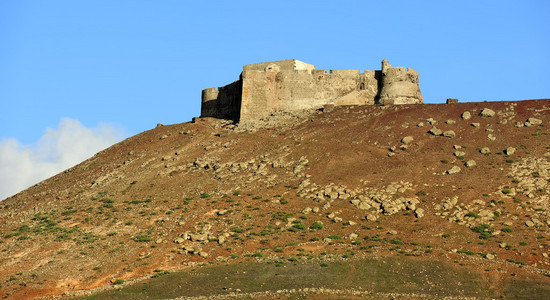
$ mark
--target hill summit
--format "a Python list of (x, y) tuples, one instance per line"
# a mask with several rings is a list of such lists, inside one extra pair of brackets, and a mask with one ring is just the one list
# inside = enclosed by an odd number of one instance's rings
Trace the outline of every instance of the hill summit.
[[(90, 295), (90, 299), (119, 299), (198, 297), (243, 297), (278, 298), (300, 295), (306, 298), (372, 298), (515, 297), (542, 298), (550, 292), (549, 254), (550, 140), (548, 136), (550, 100), (540, 100), (480, 103), (328, 106), (305, 111), (281, 126), (247, 129), (230, 121), (211, 118), (197, 118), (190, 122), (154, 128), (122, 141), (74, 167), (0, 202), (0, 295), (17, 299), (61, 295), (67, 296)], [(266, 123), (287, 113), (276, 112), (263, 118)]]

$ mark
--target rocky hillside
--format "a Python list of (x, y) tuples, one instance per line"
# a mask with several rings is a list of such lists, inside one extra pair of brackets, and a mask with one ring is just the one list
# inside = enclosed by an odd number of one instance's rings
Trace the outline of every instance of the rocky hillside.
[[(275, 115), (254, 124), (236, 126), (226, 121), (208, 118), (180, 124), (158, 127), (132, 137), (101, 152), (81, 164), (0, 202), (0, 296), (17, 299), (58, 295), (79, 295), (106, 288), (118, 287), (179, 271), (188, 272), (219, 265), (237, 266), (248, 262), (283, 268), (300, 264), (317, 266), (319, 275), (333, 264), (368, 259), (408, 259), (444, 263), (469, 272), (487, 287), (489, 297), (506, 296), (506, 289), (516, 282), (536, 284), (535, 294), (550, 291), (550, 219), (548, 215), (550, 191), (550, 100), (529, 101), (423, 105), (327, 107), (299, 115)], [(323, 288), (314, 281), (296, 285), (299, 291), (314, 297)], [(181, 296), (201, 296), (223, 295), (237, 291), (223, 287)], [(466, 289), (452, 296), (476, 296)], [(271, 287), (267, 286), (253, 290), (269, 293)], [(237, 292), (252, 292), (243, 288)]]

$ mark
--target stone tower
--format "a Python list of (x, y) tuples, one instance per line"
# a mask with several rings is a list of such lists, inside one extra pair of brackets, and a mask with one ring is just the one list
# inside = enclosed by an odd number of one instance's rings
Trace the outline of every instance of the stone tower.
[(423, 103), (423, 98), (419, 86), (419, 73), (410, 68), (400, 67), (392, 67), (385, 58), (382, 62), (382, 66), (380, 82), (379, 104), (402, 104)]

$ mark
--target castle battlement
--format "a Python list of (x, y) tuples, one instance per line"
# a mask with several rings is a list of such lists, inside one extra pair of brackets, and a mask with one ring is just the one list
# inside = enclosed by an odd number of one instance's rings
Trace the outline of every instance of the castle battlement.
[(418, 73), (411, 68), (399, 67), (393, 67), (385, 58), (382, 62), (382, 70), (329, 70), (316, 70), (315, 66), (295, 59), (285, 60), (245, 65), (241, 74), (239, 80), (222, 87), (203, 89), (202, 96), (201, 117), (212, 117), (228, 119), (239, 121), (251, 121), (256, 120), (278, 111), (293, 111), (329, 105), (415, 104), (424, 102), (418, 84)]

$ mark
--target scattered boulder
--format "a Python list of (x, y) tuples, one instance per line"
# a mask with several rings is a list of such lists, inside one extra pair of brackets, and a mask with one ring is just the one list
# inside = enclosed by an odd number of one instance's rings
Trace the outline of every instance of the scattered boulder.
[(532, 117), (531, 117), (525, 122), (525, 126), (527, 126), (527, 127), (532, 125), (537, 126), (535, 125), (540, 125), (542, 124), (542, 120)]
[(462, 119), (467, 120), (471, 119), (471, 113), (468, 111), (466, 111), (462, 113), (462, 116), (461, 114)]
[(438, 136), (442, 134), (443, 133), (442, 130), (439, 129), (435, 127), (432, 127), (429, 132), (431, 134), (435, 136)]
[(415, 139), (411, 136), (407, 136), (403, 138), (402, 138), (401, 142), (405, 144), (409, 144)]
[(516, 149), (517, 148), (512, 147), (508, 147), (507, 149), (506, 147), (505, 154), (507, 155), (511, 155), (515, 153)]
[(448, 130), (444, 132), (443, 131), (443, 135), (444, 137), (453, 138), (457, 135), (456, 134), (453, 130)]
[(453, 166), (451, 169), (447, 170), (447, 172), (446, 173), (450, 175), (458, 173), (461, 171), (461, 168), (457, 166)]
[(488, 134), (487, 139), (490, 141), (492, 141), (496, 140), (496, 136), (495, 136), (492, 134)]
[(377, 216), (373, 214), (369, 214), (366, 216), (366, 220), (369, 221), (375, 221), (377, 220)]
[(455, 151), (453, 154), (454, 156), (459, 157), (463, 157), (467, 154), (463, 151)]
[(456, 121), (452, 119), (447, 119), (445, 123), (451, 125), (457, 124), (456, 123)]
[(424, 210), (421, 208), (417, 208), (414, 212), (416, 217), (418, 218), (422, 218), (424, 215)]
[(471, 167), (476, 166), (476, 164), (475, 160), (468, 160), (465, 164), (466, 167), (471, 168)]
[(179, 244), (183, 243), (186, 239), (185, 239), (182, 237), (177, 237), (174, 241), (174, 243)]
[(481, 154), (490, 154), (491, 152), (489, 148), (488, 147), (484, 147), (479, 150)]
[(471, 123), (471, 127), (472, 126), (476, 128), (479, 128), (480, 127), (480, 123)]
[(493, 117), (495, 114), (496, 113), (492, 110), (488, 108), (484, 108), (480, 113), (480, 116), (485, 117)]

